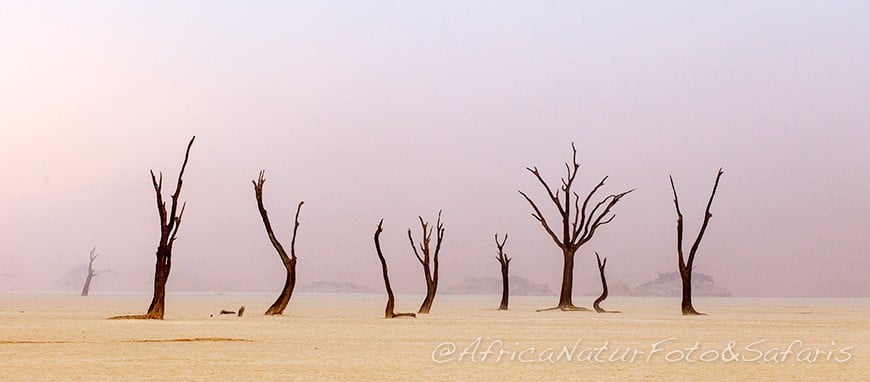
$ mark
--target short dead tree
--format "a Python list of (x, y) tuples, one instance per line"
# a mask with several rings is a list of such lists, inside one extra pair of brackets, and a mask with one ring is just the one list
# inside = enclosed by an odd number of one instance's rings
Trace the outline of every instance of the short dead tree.
[(380, 244), (380, 235), (383, 231), (382, 227), (383, 219), (381, 219), (374, 234), (374, 240), (376, 251), (382, 266), (382, 270), (386, 291), (388, 298), (385, 310), (385, 318), (408, 317), (416, 317), (416, 314), (412, 313), (395, 313), (394, 310), (395, 300), (389, 278), (387, 264), (382, 252)]
[(97, 258), (98, 254), (95, 253), (97, 247), (94, 247), (90, 252), (89, 256), (88, 273), (80, 296), (88, 296), (91, 283), (93, 278), (97, 275), (94, 269), (93, 264), (95, 259)]
[(295, 245), (298, 228), (300, 227), (299, 219), (300, 210), (305, 201), (300, 201), (297, 206), (291, 240), (289, 257), (283, 246), (275, 235), (263, 202), (263, 186), (265, 182), (264, 174), (264, 170), (260, 170), (258, 179), (252, 182), (254, 187), (257, 206), (270, 242), (278, 253), (286, 271), (285, 283), (279, 296), (273, 304), (266, 310), (265, 315), (281, 315), (286, 308), (293, 293), (296, 281), (296, 271), (297, 257), (295, 251)]
[(509, 290), (509, 266), (511, 259), (504, 252), (504, 247), (508, 236), (506, 233), (501, 243), (498, 238), (498, 234), (495, 234), (495, 238), (498, 254), (495, 258), (500, 264), (502, 279), (502, 295), (499, 310), (508, 310)]
[(605, 276), (605, 268), (607, 260), (608, 259), (604, 258), (603, 262), (597, 251), (595, 253), (598, 265), (598, 268), (602, 285), (602, 294), (594, 301), (593, 306), (594, 310), (599, 313), (622, 313), (619, 311), (608, 311), (600, 307), (600, 303), (606, 299), (608, 295), (608, 288)]
[(683, 316), (690, 315), (705, 315), (696, 311), (692, 304), (691, 281), (693, 265), (696, 253), (698, 249), (703, 236), (708, 226), (709, 221), (712, 216), (710, 209), (718, 187), (723, 170), (720, 168), (717, 175), (709, 200), (707, 204), (702, 225), (696, 238), (689, 251), (688, 258), (684, 257), (683, 246), (683, 240), (684, 222), (678, 200), (677, 193), (672, 175), (670, 181), (674, 196), (674, 203), (677, 215), (677, 246), (679, 271), (682, 282), (682, 295), (681, 308)]
[[(416, 257), (422, 266), (424, 271), (424, 275), (427, 289), (426, 295), (418, 311), (418, 314), (428, 314), (433, 303), (437, 290), (439, 278), (439, 255), (445, 230), (441, 221), (441, 211), (439, 211), (435, 227), (428, 227), (428, 222), (424, 221), (422, 217), (418, 217), (422, 228), (422, 238), (419, 245), (420, 253), (417, 249), (412, 236), (412, 230), (408, 228), (408, 237), (412, 248)], [(430, 244), (433, 232), (433, 228), (436, 232), (436, 242), (433, 254)]]

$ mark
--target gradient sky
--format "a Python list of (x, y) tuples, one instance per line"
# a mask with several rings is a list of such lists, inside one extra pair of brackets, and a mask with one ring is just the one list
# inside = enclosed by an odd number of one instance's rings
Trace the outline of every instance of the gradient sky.
[[(97, 268), (110, 269), (146, 287), (152, 275), (158, 223), (148, 169), (161, 170), (174, 179), (188, 138), (197, 134), (182, 196), (189, 204), (174, 253), (169, 289), (212, 288), (228, 280), (257, 289), (280, 289), (284, 271), (259, 221), (250, 180), (266, 168), (265, 203), (282, 238), (288, 241), (295, 204), (305, 199), (298, 242), (300, 283), (318, 280), (353, 282), (381, 290), (379, 266), (371, 240), (378, 219), (385, 218), (384, 247), (398, 292), (423, 292), (422, 271), (408, 246), (405, 232), (419, 214), (431, 219), (443, 208), (446, 226), (441, 285), (449, 286), (469, 277), (499, 277), (492, 234), (508, 232), (513, 273), (558, 288), (562, 258), (517, 192), (520, 188), (543, 202), (543, 190), (523, 168), (534, 164), (555, 183), (575, 141), (580, 152), (582, 191), (609, 173), (608, 193), (638, 187), (615, 208), (617, 218), (579, 253), (577, 293), (598, 288), (593, 249), (608, 257), (608, 279), (636, 285), (676, 269), (675, 218), (667, 174), (674, 174), (687, 222), (687, 236), (695, 236), (717, 168), (725, 168), (709, 229), (696, 260), (696, 270), (713, 275), (718, 283), (743, 296), (870, 296), (870, 200), (870, 6), (865, 2), (640, 2), (444, 1), (422, 2), (7, 1), (0, 8), (0, 289), (47, 289), (68, 270), (85, 264), (91, 246), (100, 248)], [(93, 290), (113, 290), (97, 278)]]

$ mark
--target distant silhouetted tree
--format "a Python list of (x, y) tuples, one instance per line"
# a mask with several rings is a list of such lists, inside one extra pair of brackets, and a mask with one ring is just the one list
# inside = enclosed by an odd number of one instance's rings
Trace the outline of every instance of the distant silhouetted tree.
[(388, 274), (387, 264), (382, 252), (379, 239), (382, 231), (382, 227), (383, 219), (381, 219), (374, 234), (374, 241), (377, 253), (382, 266), (382, 271), (386, 290), (388, 298), (385, 310), (385, 318), (406, 317), (416, 317), (415, 313), (395, 313), (394, 310), (395, 300)]
[(436, 242), (434, 252), (432, 254), (430, 243), (433, 232), (433, 227), (428, 227), (428, 222), (424, 221), (422, 217), (418, 217), (422, 228), (422, 240), (419, 246), (423, 256), (421, 257), (414, 242), (412, 235), (412, 230), (408, 228), (408, 237), (414, 253), (424, 270), (424, 274), (427, 290), (426, 295), (417, 314), (427, 314), (429, 313), (437, 291), (439, 276), (439, 255), (444, 234), (443, 224), (441, 221), (441, 211), (439, 211), (435, 228), (436, 234)]
[(93, 267), (94, 260), (97, 258), (98, 254), (95, 253), (97, 247), (94, 247), (90, 252), (89, 256), (88, 273), (80, 296), (88, 296), (91, 283), (93, 277), (97, 275)]
[(265, 313), (267, 315), (281, 315), (288, 304), (294, 290), (296, 279), (296, 269), (297, 257), (295, 251), (295, 244), (297, 232), (300, 225), (299, 220), (299, 214), (304, 201), (300, 201), (297, 207), (291, 241), (291, 249), (289, 257), (282, 245), (274, 234), (268, 215), (263, 203), (263, 186), (265, 182), (264, 174), (264, 170), (260, 170), (258, 179), (252, 182), (254, 187), (257, 206), (270, 241), (277, 252), (286, 270), (286, 279), (281, 293), (275, 302), (269, 307)]
[(501, 242), (499, 243), (498, 234), (495, 234), (495, 238), (498, 254), (495, 258), (500, 264), (502, 279), (502, 286), (503, 286), (501, 302), (500, 303), (499, 310), (508, 310), (509, 290), (509, 266), (511, 259), (504, 252), (504, 246), (508, 237), (507, 233)]
[(602, 285), (602, 294), (594, 301), (593, 306), (596, 312), (601, 313), (622, 313), (618, 311), (608, 311), (600, 307), (600, 303), (606, 299), (608, 295), (608, 289), (604, 271), (606, 264), (607, 260), (606, 258), (602, 261), (597, 251), (595, 253), (596, 257)]
[(565, 311), (587, 311), (588, 309), (575, 306), (572, 301), (574, 262), (575, 254), (581, 247), (592, 239), (598, 228), (611, 222), (615, 216), (610, 213), (612, 208), (626, 195), (634, 190), (606, 196), (589, 211), (588, 206), (595, 193), (604, 185), (608, 177), (606, 176), (595, 186), (582, 201), (578, 193), (572, 190), (573, 184), (579, 171), (580, 165), (577, 161), (577, 150), (572, 142), (573, 158), (572, 164), (565, 163), (566, 171), (566, 176), (561, 179), (561, 188), (555, 190), (543, 179), (536, 167), (527, 168), (543, 186), (550, 201), (557, 207), (561, 220), (561, 228), (558, 235), (550, 225), (538, 206), (526, 193), (519, 191), (533, 209), (532, 216), (542, 225), (544, 229), (557, 246), (562, 250), (563, 260), (563, 271), (559, 302), (556, 307), (538, 310), (541, 311), (559, 309)]
[(702, 225), (696, 238), (689, 251), (688, 258), (684, 257), (683, 246), (683, 239), (684, 223), (683, 216), (680, 209), (677, 193), (672, 175), (669, 177), (674, 196), (674, 203), (677, 215), (677, 243), (679, 270), (682, 281), (682, 298), (681, 307), (683, 315), (704, 315), (696, 311), (692, 304), (691, 285), (692, 270), (695, 256), (712, 214), (710, 212), (711, 205), (716, 193), (723, 170), (720, 168), (717, 175), (709, 200), (707, 204)]

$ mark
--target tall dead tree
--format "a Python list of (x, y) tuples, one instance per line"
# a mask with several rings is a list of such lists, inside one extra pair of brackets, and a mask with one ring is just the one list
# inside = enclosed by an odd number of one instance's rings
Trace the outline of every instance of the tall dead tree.
[(412, 313), (395, 313), (394, 310), (395, 300), (388, 274), (387, 264), (382, 252), (379, 239), (380, 235), (383, 230), (382, 227), (383, 219), (381, 219), (374, 234), (374, 241), (377, 253), (382, 266), (383, 277), (388, 298), (387, 304), (385, 310), (385, 318), (406, 317), (416, 317), (416, 314)]
[(277, 252), (286, 270), (286, 279), (281, 293), (275, 302), (266, 310), (265, 315), (281, 315), (288, 304), (294, 290), (296, 279), (296, 269), (297, 257), (295, 251), (295, 244), (297, 232), (300, 225), (299, 220), (300, 210), (305, 201), (300, 201), (297, 207), (292, 234), (289, 257), (283, 246), (275, 235), (263, 202), (263, 186), (265, 182), (264, 174), (264, 170), (260, 170), (258, 179), (252, 182), (254, 187), (257, 206), (269, 239), (271, 243)]
[[(441, 221), (441, 211), (439, 211), (437, 221), (435, 227), (429, 227), (428, 222), (424, 221), (422, 217), (418, 217), (422, 228), (422, 239), (419, 245), (420, 250), (423, 254), (421, 258), (413, 239), (411, 227), (408, 230), (408, 237), (414, 253), (424, 270), (424, 274), (427, 290), (426, 295), (418, 311), (418, 314), (429, 314), (437, 290), (439, 277), (439, 255), (444, 234), (443, 224)], [(436, 242), (434, 252), (432, 254), (430, 244), (434, 228), (436, 232)]]
[(184, 160), (178, 175), (175, 191), (170, 195), (170, 205), (168, 210), (162, 194), (163, 176), (161, 171), (157, 177), (152, 170), (151, 173), (152, 184), (156, 194), (157, 209), (160, 220), (160, 239), (157, 247), (153, 297), (147, 313), (143, 317), (135, 316), (135, 318), (158, 319), (164, 319), (165, 286), (170, 273), (171, 265), (172, 250), (182, 219), (185, 208), (186, 202), (179, 207), (178, 199), (182, 189), (182, 179), (189, 157), (190, 150), (195, 140), (195, 136), (190, 140), (185, 153)]
[(544, 229), (557, 246), (562, 250), (563, 260), (563, 271), (559, 302), (556, 307), (538, 310), (588, 311), (588, 309), (575, 306), (572, 301), (574, 266), (575, 255), (579, 248), (591, 240), (600, 227), (609, 223), (614, 219), (615, 215), (611, 213), (611, 209), (626, 195), (634, 190), (627, 191), (605, 197), (589, 211), (589, 204), (595, 193), (603, 186), (608, 177), (606, 176), (594, 187), (582, 201), (578, 193), (573, 190), (574, 182), (579, 171), (580, 165), (577, 161), (577, 150), (572, 142), (573, 158), (572, 164), (565, 163), (566, 175), (561, 180), (561, 187), (555, 190), (543, 179), (537, 167), (527, 168), (541, 184), (545, 190), (549, 199), (558, 210), (561, 220), (560, 238), (553, 229), (538, 206), (525, 192), (519, 191), (533, 209), (532, 216), (542, 225)]
[(692, 304), (691, 286), (691, 279), (694, 260), (702, 238), (708, 226), (709, 221), (712, 216), (710, 209), (717, 190), (723, 170), (724, 169), (720, 168), (717, 175), (710, 197), (707, 204), (702, 225), (696, 238), (689, 251), (688, 258), (684, 257), (683, 246), (683, 242), (684, 220), (679, 205), (677, 193), (674, 183), (673, 177), (669, 176), (674, 196), (674, 203), (677, 215), (677, 243), (678, 261), (679, 270), (682, 281), (682, 298), (681, 307), (683, 315), (704, 315), (695, 310)]
[(502, 286), (503, 286), (501, 302), (500, 303), (499, 310), (508, 310), (509, 290), (509, 264), (512, 259), (508, 257), (504, 252), (504, 246), (508, 237), (507, 233), (501, 242), (499, 243), (498, 234), (495, 234), (495, 239), (498, 255), (495, 257), (500, 264), (502, 279)]
[(596, 257), (602, 285), (602, 294), (594, 301), (593, 306), (596, 312), (601, 313), (622, 313), (618, 311), (608, 311), (600, 307), (600, 303), (606, 299), (608, 295), (608, 289), (605, 274), (604, 272), (607, 260), (606, 258), (602, 261), (597, 251), (595, 253)]
[(95, 253), (97, 247), (94, 247), (90, 252), (89, 256), (88, 273), (80, 296), (89, 296), (89, 289), (91, 284), (92, 278), (97, 275), (93, 267), (94, 260), (97, 258), (98, 254)]

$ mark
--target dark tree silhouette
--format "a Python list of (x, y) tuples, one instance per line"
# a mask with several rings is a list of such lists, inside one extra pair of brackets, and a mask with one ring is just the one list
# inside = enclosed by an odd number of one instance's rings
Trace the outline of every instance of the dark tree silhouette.
[(578, 193), (572, 190), (573, 184), (579, 171), (580, 165), (577, 161), (577, 150), (572, 142), (573, 158), (572, 164), (565, 163), (566, 171), (566, 176), (561, 179), (561, 188), (554, 191), (542, 177), (537, 167), (527, 168), (543, 186), (549, 199), (556, 207), (561, 218), (561, 238), (552, 228), (535, 202), (524, 192), (518, 191), (531, 206), (533, 210), (532, 216), (540, 223), (553, 241), (562, 250), (563, 260), (563, 271), (559, 302), (557, 307), (537, 310), (542, 311), (559, 309), (565, 311), (588, 311), (588, 309), (575, 306), (572, 301), (574, 262), (575, 254), (581, 247), (592, 239), (598, 228), (611, 222), (615, 216), (610, 210), (624, 197), (634, 189), (605, 197), (589, 211), (589, 204), (594, 195), (605, 183), (607, 175), (594, 187), (582, 201)]
[(502, 286), (503, 286), (501, 302), (500, 303), (499, 310), (508, 310), (509, 290), (509, 264), (512, 259), (508, 257), (504, 252), (504, 246), (508, 237), (507, 233), (501, 242), (499, 243), (498, 234), (495, 234), (495, 238), (498, 254), (495, 258), (500, 264), (502, 279)]
[(98, 254), (95, 253), (97, 247), (94, 247), (90, 252), (89, 256), (88, 273), (80, 296), (88, 296), (91, 283), (93, 278), (97, 275), (93, 267), (94, 260), (97, 258)]
[(682, 281), (682, 298), (681, 307), (683, 315), (704, 315), (695, 310), (692, 303), (691, 286), (691, 281), (693, 265), (696, 253), (698, 249), (703, 236), (708, 226), (709, 220), (712, 216), (710, 209), (717, 190), (723, 170), (724, 169), (720, 168), (717, 175), (709, 200), (706, 206), (705, 214), (702, 225), (696, 238), (689, 251), (688, 258), (684, 257), (683, 246), (683, 242), (684, 220), (679, 205), (677, 193), (674, 183), (673, 177), (669, 176), (674, 196), (674, 203), (677, 215), (677, 250), (678, 254), (679, 270)]
[(437, 291), (439, 276), (439, 255), (444, 234), (443, 224), (441, 221), (441, 211), (439, 211), (435, 229), (437, 234), (434, 252), (432, 254), (430, 243), (433, 232), (433, 228), (428, 226), (428, 222), (424, 221), (422, 217), (418, 217), (422, 228), (422, 240), (419, 246), (423, 256), (421, 257), (419, 253), (412, 237), (412, 230), (408, 228), (408, 237), (414, 253), (424, 270), (424, 274), (427, 290), (426, 295), (417, 314), (427, 314), (429, 313)]
[(412, 313), (395, 313), (394, 310), (395, 300), (388, 274), (387, 264), (382, 252), (379, 239), (382, 231), (382, 227), (383, 219), (381, 219), (374, 234), (374, 241), (377, 253), (382, 266), (383, 277), (388, 298), (385, 310), (385, 318), (406, 317), (416, 317), (416, 314)]
[(182, 190), (183, 176), (189, 157), (190, 150), (195, 140), (195, 136), (190, 140), (185, 153), (184, 160), (178, 175), (175, 191), (170, 195), (170, 204), (168, 212), (162, 193), (162, 187), (163, 175), (161, 171), (157, 177), (152, 170), (151, 173), (152, 184), (156, 195), (157, 208), (160, 220), (160, 239), (157, 247), (153, 299), (144, 318), (149, 319), (163, 319), (164, 315), (165, 293), (165, 288), (171, 269), (172, 250), (182, 219), (185, 208), (186, 202), (179, 207), (178, 199)]
[(295, 243), (298, 229), (300, 225), (299, 220), (300, 210), (305, 201), (300, 201), (297, 207), (292, 234), (290, 250), (289, 256), (284, 248), (275, 235), (266, 210), (263, 203), (263, 186), (265, 182), (264, 174), (264, 170), (260, 170), (258, 179), (252, 182), (254, 187), (257, 206), (269, 239), (271, 243), (277, 252), (286, 270), (286, 279), (281, 293), (275, 302), (266, 310), (265, 315), (281, 315), (288, 304), (294, 290), (296, 279), (296, 271), (297, 257), (295, 251)]
[(170, 195), (170, 205), (168, 210), (162, 194), (163, 176), (162, 171), (157, 175), (150, 171), (152, 183), (156, 196), (157, 209), (160, 220), (160, 237), (156, 252), (156, 261), (153, 294), (153, 298), (146, 314), (142, 315), (128, 315), (111, 317), (111, 319), (164, 319), (165, 301), (165, 288), (171, 269), (172, 250), (182, 219), (185, 208), (186, 202), (179, 207), (178, 199), (182, 189), (183, 182), (182, 178), (188, 162), (191, 148), (195, 140), (195, 135), (188, 143), (182, 165), (178, 175), (175, 191)]
[(598, 268), (602, 285), (602, 294), (594, 301), (593, 306), (596, 312), (601, 313), (622, 313), (618, 311), (608, 311), (600, 307), (600, 303), (606, 299), (608, 295), (608, 289), (604, 271), (606, 264), (607, 260), (606, 258), (602, 261), (597, 251), (595, 253), (598, 265)]

